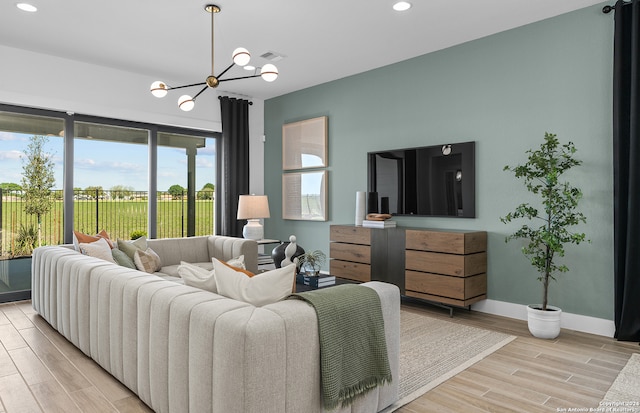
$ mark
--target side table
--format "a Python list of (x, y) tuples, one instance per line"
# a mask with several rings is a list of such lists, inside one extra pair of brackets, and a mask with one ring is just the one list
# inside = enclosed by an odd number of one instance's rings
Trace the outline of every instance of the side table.
[(260, 267), (275, 265), (271, 256), (271, 251), (267, 252), (264, 251), (264, 246), (271, 244), (281, 244), (282, 241), (275, 239), (262, 239), (256, 241), (259, 247), (258, 258), (258, 265), (259, 269), (267, 269)]

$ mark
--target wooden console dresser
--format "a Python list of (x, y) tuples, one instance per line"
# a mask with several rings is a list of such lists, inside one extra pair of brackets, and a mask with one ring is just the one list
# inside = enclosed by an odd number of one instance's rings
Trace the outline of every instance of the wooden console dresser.
[(487, 297), (487, 235), (485, 231), (473, 231), (409, 228), (402, 227), (382, 229), (362, 227), (351, 225), (330, 225), (330, 273), (335, 276), (361, 282), (373, 280), (389, 282), (398, 286), (403, 295), (443, 304), (466, 307)]

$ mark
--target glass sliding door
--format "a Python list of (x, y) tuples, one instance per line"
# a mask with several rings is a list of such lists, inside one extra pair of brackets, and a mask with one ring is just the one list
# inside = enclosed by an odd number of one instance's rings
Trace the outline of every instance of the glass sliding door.
[(215, 139), (183, 133), (158, 132), (158, 157), (157, 180), (158, 195), (157, 214), (157, 232), (158, 238), (191, 236), (198, 235), (210, 235), (214, 233), (214, 211), (216, 178), (215, 173), (216, 158), (215, 149)]
[(55, 245), (63, 242), (62, 184), (64, 141), (64, 120), (60, 118), (5, 111), (0, 111), (0, 302), (30, 297), (31, 281), (30, 267), (32, 250), (39, 245)]
[(74, 126), (75, 131), (74, 148), (74, 230), (91, 234), (106, 230), (112, 239), (130, 239), (139, 235), (147, 235), (148, 227), (148, 194), (149, 172), (148, 168), (149, 152), (148, 144), (149, 138), (149, 130), (145, 129), (88, 122), (75, 121)]

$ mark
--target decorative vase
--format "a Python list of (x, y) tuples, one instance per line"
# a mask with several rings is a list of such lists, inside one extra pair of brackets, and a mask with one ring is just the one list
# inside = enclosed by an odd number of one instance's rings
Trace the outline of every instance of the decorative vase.
[(356, 191), (356, 200), (355, 221), (355, 225), (361, 227), (366, 214), (366, 192), (362, 191)]
[[(281, 268), (281, 264), (285, 257), (285, 251), (286, 247), (291, 243), (289, 242), (283, 242), (272, 250), (271, 256), (273, 260), (274, 264), (276, 268)], [(305, 250), (301, 246), (296, 244), (296, 250), (294, 254), (289, 258), (292, 260), (297, 257), (304, 254)]]
[(539, 304), (527, 306), (528, 326), (530, 333), (535, 337), (545, 339), (554, 339), (559, 335), (561, 327), (561, 317), (562, 311), (560, 308), (548, 305), (546, 311), (539, 309), (543, 306)]
[(370, 192), (368, 193), (367, 204), (367, 214), (372, 213), (377, 213), (379, 212), (378, 205), (378, 193), (376, 192)]

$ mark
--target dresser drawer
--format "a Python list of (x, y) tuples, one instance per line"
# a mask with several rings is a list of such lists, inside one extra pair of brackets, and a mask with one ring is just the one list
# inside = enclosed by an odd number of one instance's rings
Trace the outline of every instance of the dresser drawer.
[(447, 253), (454, 254), (469, 254), (486, 251), (487, 235), (484, 231), (473, 232), (463, 231), (458, 232), (450, 231), (420, 230), (406, 230), (406, 248), (410, 250), (416, 250)]
[(371, 264), (371, 247), (367, 245), (352, 244), (337, 242), (332, 242), (330, 245), (330, 257), (341, 260), (367, 264)]
[(406, 250), (406, 264), (405, 268), (408, 270), (416, 270), (431, 273), (449, 275), (459, 277), (465, 277), (482, 273), (486, 273), (486, 252), (466, 255), (459, 255), (438, 253), (422, 251)]
[(344, 261), (336, 259), (332, 259), (330, 262), (330, 274), (338, 277), (361, 282), (366, 282), (371, 281), (371, 266), (367, 264), (357, 263)]
[(330, 225), (330, 240), (336, 242), (350, 243), (354, 244), (371, 245), (371, 229), (372, 228), (340, 225)]
[(406, 290), (429, 294), (441, 297), (465, 301), (486, 294), (486, 274), (480, 274), (464, 278), (436, 274), (411, 271), (406, 271), (405, 286)]

